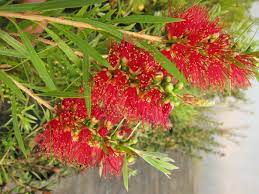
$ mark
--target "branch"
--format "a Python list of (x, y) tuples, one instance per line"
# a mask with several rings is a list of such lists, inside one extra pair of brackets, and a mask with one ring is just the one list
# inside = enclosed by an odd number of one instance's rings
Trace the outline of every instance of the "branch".
[[(57, 47), (58, 45), (57, 43), (47, 39), (41, 37), (37, 37), (36, 40), (37, 41), (41, 42), (47, 45), (54, 46), (52, 47)], [(77, 56), (82, 57), (84, 56), (82, 52), (78, 51), (79, 50), (72, 49)], [(15, 37), (19, 37), (19, 34), (17, 33), (10, 33), (11, 35)], [(1, 69), (1, 65), (0, 67)]]
[(10, 77), (17, 87), (21, 89), (21, 90), (27, 94), (35, 100), (41, 105), (45, 106), (47, 108), (51, 111), (54, 111), (54, 108), (46, 101), (41, 98), (35, 94), (29, 89), (27, 88), (22, 84), (18, 82), (12, 78)]
[[(16, 13), (0, 11), (0, 16), (14, 18), (24, 19), (28, 20), (41, 22), (44, 21), (48, 22), (57, 23), (61, 24), (75, 27), (80, 28), (85, 28), (94, 30), (98, 31), (102, 31), (102, 29), (95, 27), (90, 24), (83, 22), (74, 21), (66, 19), (39, 15), (35, 14), (21, 13)], [(142, 34), (134, 32), (122, 30), (119, 31), (123, 33), (126, 35), (136, 38), (140, 39), (144, 39), (153, 42), (162, 42), (165, 40), (161, 37), (157, 36), (153, 36), (145, 34)]]

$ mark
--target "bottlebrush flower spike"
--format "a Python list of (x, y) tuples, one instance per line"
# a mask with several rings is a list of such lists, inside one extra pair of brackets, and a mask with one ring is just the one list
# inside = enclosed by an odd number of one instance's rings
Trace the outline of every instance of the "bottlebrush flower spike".
[[(95, 134), (89, 128), (96, 124), (96, 120), (92, 118), (88, 127), (84, 122), (88, 119), (85, 113), (82, 118), (81, 113), (82, 109), (86, 114), (86, 111), (84, 103), (84, 99), (76, 99), (64, 99), (61, 104), (63, 104), (59, 108), (59, 115), (45, 125), (45, 130), (35, 138), (42, 151), (43, 151), (48, 155), (53, 155), (61, 161), (71, 165), (80, 165), (84, 167), (90, 167), (103, 166), (103, 175), (111, 174), (112, 175), (119, 175), (122, 167), (123, 159), (122, 153), (112, 149), (109, 144), (104, 145), (100, 142), (104, 142), (108, 133), (108, 129), (101, 125), (97, 127)], [(68, 120), (71, 122), (63, 122)], [(70, 115), (65, 113), (70, 112)], [(99, 141), (96, 140), (98, 136)]]
[(149, 89), (142, 89), (140, 93), (140, 86), (134, 85), (135, 80), (130, 80), (130, 75), (126, 74), (124, 71), (118, 70), (113, 71), (111, 76), (111, 72), (107, 70), (103, 70), (96, 75), (94, 79), (96, 87), (93, 87), (92, 96), (93, 111), (92, 112), (93, 116), (100, 120), (107, 120), (114, 124), (118, 123), (125, 118), (129, 121), (141, 121), (156, 125), (160, 125), (164, 127), (169, 127), (169, 117), (170, 111), (164, 111), (163, 95), (159, 90)]
[[(132, 128), (138, 126), (141, 122), (149, 125), (153, 127), (162, 127), (167, 128), (170, 126), (169, 117), (172, 107), (169, 102), (164, 102), (165, 94), (151, 84), (159, 71), (159, 79), (164, 79), (167, 75), (161, 66), (155, 61), (151, 55), (143, 50), (138, 48), (131, 44), (124, 41), (120, 44), (115, 44), (110, 53), (109, 58), (110, 63), (114, 66), (114, 70), (104, 69), (99, 71), (93, 78), (94, 85), (92, 89), (91, 98), (92, 107), (91, 114), (91, 118), (88, 118), (87, 110), (85, 104), (85, 99), (81, 98), (65, 98), (57, 108), (57, 117), (45, 125), (44, 131), (35, 138), (42, 151), (46, 152), (48, 155), (53, 154), (56, 158), (69, 164), (76, 164), (85, 167), (93, 167), (98, 166), (102, 168), (102, 175), (106, 176), (107, 174), (116, 175), (120, 174), (124, 158), (126, 153), (117, 146), (123, 142), (135, 144), (136, 138), (132, 142), (131, 140), (134, 136)], [(123, 124), (117, 132), (120, 121), (124, 121)]]
[(146, 86), (150, 85), (157, 72), (163, 72), (165, 76), (167, 73), (162, 67), (159, 63), (157, 63), (151, 54), (144, 50), (135, 46), (135, 45), (125, 41), (123, 41), (119, 44), (114, 44), (110, 51), (108, 58), (108, 59), (110, 63), (113, 67), (118, 68), (122, 65), (122, 69), (127, 68), (129, 68), (129, 70), (132, 74), (132, 75), (136, 76), (135, 81), (138, 81), (142, 87), (146, 87)]
[(184, 12), (176, 15), (176, 17), (182, 18), (186, 20), (178, 23), (170, 23), (166, 25), (169, 40), (173, 40), (173, 43), (170, 48), (161, 51), (166, 57), (176, 63), (178, 68), (192, 85), (202, 89), (217, 89), (222, 91), (227, 87), (228, 83), (231, 83), (231, 88), (247, 88), (250, 84), (249, 79), (254, 77), (255, 59), (249, 55), (245, 55), (235, 52), (232, 48), (232, 44), (230, 36), (224, 32), (218, 23), (219, 19), (211, 20), (207, 9), (200, 6), (193, 6)]
[(216, 34), (221, 32), (221, 28), (218, 25), (218, 20), (211, 21), (210, 16), (207, 9), (204, 7), (197, 5), (190, 8), (186, 11), (182, 13), (177, 14), (176, 17), (184, 19), (185, 20), (181, 22), (169, 23), (166, 25), (166, 29), (168, 34), (168, 38), (170, 39), (179, 38), (186, 38), (189, 40), (190, 44), (195, 44), (211, 35)]

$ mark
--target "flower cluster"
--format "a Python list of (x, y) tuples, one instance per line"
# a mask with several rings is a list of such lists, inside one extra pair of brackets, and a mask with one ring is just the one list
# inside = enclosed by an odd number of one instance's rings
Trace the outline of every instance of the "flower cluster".
[(172, 109), (171, 103), (165, 100), (165, 94), (153, 81), (157, 83), (157, 79), (161, 80), (169, 78), (163, 69), (153, 58), (150, 54), (139, 48), (129, 43), (123, 41), (119, 44), (114, 44), (108, 57), (113, 69), (103, 69), (96, 73), (93, 79), (94, 85), (92, 89), (91, 101), (92, 105), (91, 116), (88, 116), (84, 98), (65, 98), (57, 108), (57, 117), (47, 123), (43, 132), (37, 136), (36, 140), (40, 147), (45, 153), (52, 154), (60, 160), (69, 164), (76, 164), (85, 167), (94, 167), (98, 166), (102, 168), (102, 174), (120, 175), (125, 152), (120, 146), (124, 144), (129, 145), (136, 143), (136, 137), (133, 133), (133, 129), (141, 123), (153, 127), (160, 127), (167, 128), (170, 126), (169, 115)]
[[(135, 156), (127, 147), (135, 144), (138, 140), (136, 129), (144, 132), (146, 128), (167, 128), (171, 126), (169, 116), (173, 108), (172, 104), (177, 105), (177, 99), (193, 104), (202, 104), (206, 102), (194, 99), (192, 95), (187, 95), (180, 97), (174, 93), (184, 88), (181, 82), (177, 83), (153, 57), (150, 53), (126, 41), (114, 44), (110, 50), (108, 60), (113, 68), (105, 68), (96, 72), (93, 78), (93, 84), (91, 96), (91, 111), (87, 110), (84, 98), (65, 98), (56, 108), (57, 116), (45, 125), (45, 130), (35, 138), (41, 149), (48, 155), (52, 154), (60, 160), (68, 164), (79, 165), (85, 167), (101, 167), (103, 175), (120, 175), (124, 158), (131, 159)], [(176, 16), (183, 18), (183, 22), (167, 24), (168, 40), (173, 43), (170, 48), (161, 51), (166, 57), (175, 62), (177, 66), (191, 84), (202, 89), (210, 88), (223, 90), (229, 82), (233, 88), (248, 87), (249, 83), (249, 78), (253, 76), (254, 60), (251, 56), (237, 53), (232, 50), (229, 35), (224, 33), (218, 24), (218, 20), (211, 21), (207, 10), (203, 7), (195, 6)], [(91, 112), (90, 117), (87, 112)]]
[(255, 62), (252, 56), (238, 53), (233, 51), (230, 36), (222, 31), (218, 23), (218, 19), (211, 21), (207, 9), (200, 6), (193, 6), (186, 11), (175, 16), (184, 19), (184, 22), (174, 23), (169, 23), (166, 27), (169, 41), (173, 42), (170, 48), (162, 51), (162, 52), (166, 57), (175, 62), (178, 68), (192, 85), (203, 89), (207, 89), (211, 88), (215, 89), (224, 90), (229, 82), (232, 88), (244, 88), (250, 85), (249, 78), (254, 76), (253, 69), (255, 66)]
[(114, 44), (111, 50), (110, 51), (109, 57), (109, 61), (112, 66), (116, 68), (121, 68), (123, 69), (124, 67), (128, 68), (132, 75), (134, 80), (139, 83), (141, 87), (146, 87), (150, 85), (157, 74), (163, 74), (163, 76), (167, 76), (168, 74), (162, 67), (160, 64), (155, 61), (152, 55), (142, 49), (136, 47), (132, 44), (122, 40), (121, 44)]

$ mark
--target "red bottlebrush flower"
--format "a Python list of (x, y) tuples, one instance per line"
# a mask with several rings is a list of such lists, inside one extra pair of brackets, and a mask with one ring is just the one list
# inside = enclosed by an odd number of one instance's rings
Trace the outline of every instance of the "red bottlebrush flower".
[[(46, 124), (44, 131), (36, 137), (36, 141), (42, 150), (48, 155), (52, 155), (61, 161), (68, 164), (80, 165), (84, 167), (88, 167), (103, 166), (103, 175), (111, 174), (112, 175), (119, 175), (121, 171), (123, 160), (123, 156), (121, 153), (117, 152), (110, 147), (105, 147), (101, 148), (99, 144), (94, 140), (92, 132), (86, 127), (76, 128), (69, 128), (69, 130), (64, 130), (68, 127), (63, 122), (56, 118)], [(108, 130), (105, 128), (100, 128), (98, 132), (101, 138), (107, 136)], [(77, 123), (77, 125), (82, 125), (82, 123)]]
[[(142, 122), (156, 126), (169, 127), (169, 115), (172, 109), (171, 103), (163, 103), (164, 94), (159, 89), (153, 89), (149, 86), (159, 72), (161, 80), (167, 75), (161, 66), (155, 61), (151, 55), (142, 49), (140, 49), (131, 44), (123, 41), (121, 44), (116, 44), (111, 51), (109, 57), (109, 61), (115, 68), (112, 70), (104, 69), (98, 72), (93, 78), (93, 86), (91, 96), (92, 109), (90, 119), (88, 116), (84, 98), (68, 98), (63, 100), (57, 108), (57, 117), (45, 125), (45, 130), (37, 136), (36, 140), (43, 151), (48, 154), (53, 154), (56, 158), (69, 164), (76, 164), (85, 167), (92, 167), (97, 166), (102, 167), (102, 173), (105, 177), (108, 174), (115, 175), (119, 175), (122, 167), (125, 151), (121, 151), (114, 142), (126, 140), (130, 135), (132, 131), (128, 126), (136, 126), (136, 123)], [(123, 125), (118, 129), (118, 125), (123, 120)]]
[(204, 7), (198, 5), (190, 8), (186, 11), (182, 13), (177, 14), (175, 17), (181, 18), (185, 20), (181, 22), (171, 23), (167, 23), (166, 28), (168, 34), (168, 38), (170, 39), (179, 38), (187, 38), (190, 43), (191, 44), (195, 44), (203, 40), (209, 36), (217, 33), (221, 32), (221, 28), (219, 27), (218, 26), (218, 20), (211, 21), (209, 15), (208, 10)]
[(118, 176), (120, 175), (123, 164), (123, 161), (124, 157), (118, 153), (114, 152), (113, 148), (107, 147), (106, 152), (107, 152), (104, 156), (102, 160), (103, 169), (102, 170), (102, 175), (105, 176), (108, 174), (116, 176)]
[(78, 135), (74, 133), (74, 135), (71, 131), (67, 131), (63, 129), (63, 124), (58, 119), (54, 119), (47, 124), (44, 131), (36, 137), (36, 141), (40, 147), (42, 151), (43, 151), (49, 155), (52, 154), (57, 158), (62, 161), (71, 164), (80, 164), (85, 166), (89, 166), (90, 158), (88, 158), (91, 152), (91, 147), (87, 144), (87, 140), (91, 137), (90, 133), (87, 128), (82, 128)]
[[(143, 120), (142, 121), (158, 125), (166, 126), (169, 122), (168, 115), (163, 113), (161, 108), (163, 104), (162, 94), (159, 90), (149, 89), (146, 90), (146, 94), (142, 93), (143, 98), (138, 92), (139, 89), (136, 87), (132, 87), (130, 83), (129, 77), (125, 72), (120, 70), (115, 70), (112, 74), (114, 76), (102, 82), (102, 86), (99, 82), (102, 76), (107, 74), (107, 70), (103, 70), (103, 71), (97, 74), (94, 79), (95, 82), (98, 87), (94, 87), (92, 93), (92, 99), (93, 109), (92, 114), (97, 118), (107, 120), (115, 124), (119, 123), (124, 117), (128, 120), (135, 121)], [(156, 108), (160, 106), (160, 109)]]
[(107, 128), (103, 127), (98, 130), (98, 134), (102, 137), (107, 137), (108, 133), (109, 135), (109, 130)]
[(136, 76), (136, 81), (139, 81), (142, 87), (145, 87), (149, 85), (154, 78), (157, 72), (164, 72), (166, 76), (166, 72), (159, 63), (157, 63), (151, 54), (150, 54), (146, 51), (140, 48), (138, 48), (132, 44), (125, 41), (123, 41), (119, 44), (114, 44), (109, 54), (108, 59), (110, 63), (113, 67), (117, 68), (120, 66), (124, 67), (128, 67), (134, 76)]
[(132, 128), (131, 130), (127, 125), (123, 126), (122, 125), (121, 129), (120, 129), (118, 134), (119, 138), (123, 139), (124, 138), (128, 138), (132, 132)]
[(161, 51), (167, 58), (176, 63), (178, 68), (192, 85), (201, 89), (210, 89), (208, 88), (224, 90), (229, 82), (227, 81), (231, 79), (231, 88), (244, 88), (250, 85), (249, 78), (253, 77), (254, 75), (253, 69), (255, 68), (255, 61), (252, 56), (238, 54), (233, 51), (229, 34), (224, 33), (218, 24), (218, 20), (211, 21), (207, 9), (199, 6), (195, 6), (182, 13), (175, 16), (185, 19), (183, 22), (167, 24), (166, 28), (168, 33), (168, 39), (174, 39), (175, 43), (167, 50), (163, 50)]

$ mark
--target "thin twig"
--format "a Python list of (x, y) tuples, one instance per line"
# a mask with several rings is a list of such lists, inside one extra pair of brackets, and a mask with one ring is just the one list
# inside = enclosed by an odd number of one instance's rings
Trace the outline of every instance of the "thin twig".
[(0, 69), (4, 70), (4, 71), (10, 68), (12, 68), (12, 66), (8, 64), (0, 64)]
[[(52, 47), (56, 47), (59, 45), (55, 42), (41, 37), (37, 37), (36, 40), (37, 41), (41, 42), (47, 45), (54, 46)], [(84, 56), (82, 52), (78, 51), (79, 50), (72, 49), (77, 56), (82, 57)], [(10, 33), (11, 35), (15, 37), (19, 37), (19, 34), (17, 33)]]
[(21, 90), (27, 94), (35, 100), (41, 105), (45, 106), (47, 108), (52, 111), (54, 111), (54, 108), (46, 101), (41, 98), (35, 94), (29, 89), (27, 88), (22, 84), (18, 82), (12, 78), (10, 77), (17, 87), (21, 89)]
[[(68, 20), (69, 19), (58, 18), (46, 16), (39, 15), (35, 14), (21, 13), (17, 13), (0, 11), (0, 16), (14, 18), (24, 19), (34, 21), (39, 21), (39, 22), (43, 21), (57, 23), (61, 24), (75, 27), (80, 28), (85, 28), (94, 30), (98, 31), (102, 31), (102, 29), (93, 26), (93, 25), (83, 22)], [(134, 32), (122, 30), (119, 30), (125, 35), (140, 39), (144, 39), (153, 42), (163, 42), (164, 40), (162, 37), (149, 35), (145, 34), (142, 34)]]
[(127, 140), (129, 140), (133, 135), (138, 128), (141, 123), (141, 121), (137, 123), (137, 124), (133, 129), (131, 133), (128, 137)]

